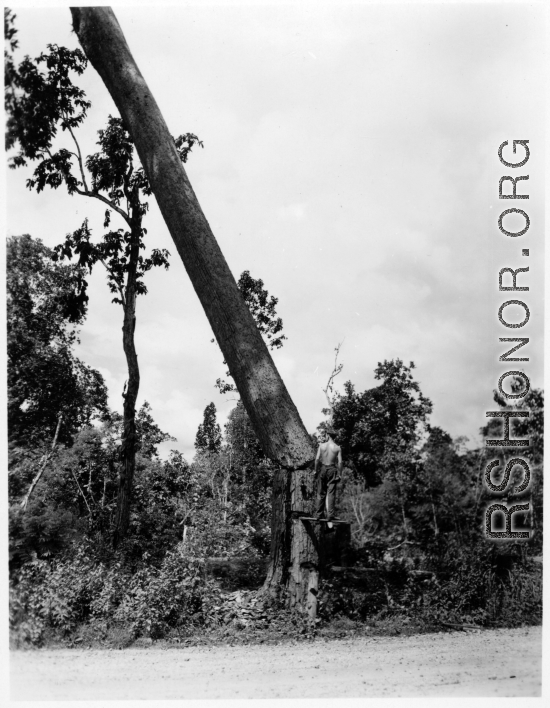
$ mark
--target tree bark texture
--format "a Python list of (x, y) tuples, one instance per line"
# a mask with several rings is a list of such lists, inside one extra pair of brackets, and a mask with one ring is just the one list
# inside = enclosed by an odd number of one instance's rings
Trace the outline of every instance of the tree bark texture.
[(290, 559), (291, 517), (290, 511), (291, 507), (291, 474), (282, 468), (275, 472), (273, 481), (272, 494), (271, 538), (270, 561), (264, 585), (264, 589), (272, 593), (285, 586), (287, 582), (289, 573)]
[(350, 524), (340, 523), (330, 530), (325, 522), (306, 520), (299, 518), (292, 518), (291, 544), (292, 544), (290, 555), (291, 559), (290, 569), (287, 585), (289, 607), (308, 614), (310, 619), (315, 619), (317, 611), (317, 596), (321, 581), (330, 571), (333, 565), (347, 565), (347, 559), (350, 542)]
[(310, 570), (318, 572), (318, 550), (314, 542), (309, 537), (300, 516), (311, 516), (314, 504), (313, 472), (311, 468), (288, 472), (282, 469), (275, 473), (273, 485), (273, 494), (270, 563), (263, 589), (272, 593), (277, 592), (282, 587), (286, 589), (289, 607), (293, 609), (305, 610), (307, 602), (305, 598)]
[(331, 532), (325, 522), (302, 520), (303, 516), (312, 516), (315, 508), (315, 489), (313, 469), (299, 469), (291, 473), (281, 469), (275, 474), (273, 488), (272, 532), (270, 562), (264, 588), (268, 592), (276, 592), (281, 588), (285, 588), (288, 608), (307, 614), (310, 619), (315, 619), (317, 612), (317, 597), (320, 580), (329, 565), (346, 563), (346, 551), (350, 542), (350, 525), (339, 525)]
[(322, 558), (322, 522), (303, 521), (299, 518), (292, 518), (291, 545), (291, 562), (289, 578), (287, 584), (289, 609), (307, 613), (313, 620), (316, 616), (317, 596)]
[(105, 83), (132, 137), (162, 214), (192, 283), (204, 309), (260, 442), (267, 455), (283, 468), (296, 469), (311, 463), (315, 453), (311, 440), (248, 309), (199, 204), (176, 151), (175, 145), (155, 100), (133, 58), (114, 14), (109, 7), (71, 7), (74, 29), (86, 55)]
[(139, 392), (140, 378), (137, 353), (135, 346), (137, 281), (137, 275), (142, 227), (142, 208), (137, 187), (130, 191), (126, 178), (123, 186), (129, 207), (130, 234), (128, 266), (125, 289), (121, 295), (124, 315), (122, 331), (123, 335), (123, 348), (126, 358), (128, 374), (127, 384), (123, 393), (123, 427), (120, 454), (121, 465), (119, 474), (115, 523), (112, 541), (115, 548), (126, 536), (129, 528), (137, 443), (135, 416), (137, 397)]
[(138, 241), (134, 236), (133, 240), (126, 288), (125, 292), (123, 330), (123, 346), (127, 362), (128, 372), (128, 382), (123, 395), (123, 431), (120, 451), (121, 465), (120, 469), (117, 499), (117, 507), (113, 537), (113, 544), (115, 548), (126, 535), (129, 527), (132, 492), (135, 468), (136, 446), (136, 428), (135, 419), (136, 403), (139, 390), (140, 377), (137, 354), (134, 340), (136, 321), (136, 264), (139, 251)]

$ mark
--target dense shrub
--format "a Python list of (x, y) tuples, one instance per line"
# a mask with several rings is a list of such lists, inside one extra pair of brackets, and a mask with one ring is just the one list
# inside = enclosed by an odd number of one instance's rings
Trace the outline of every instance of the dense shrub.
[(363, 622), (382, 617), (408, 618), (416, 620), (426, 626), (456, 625), (469, 624), (480, 626), (515, 626), (540, 623), (542, 619), (542, 567), (529, 558), (526, 547), (511, 547), (473, 539), (466, 543), (450, 534), (423, 551), (415, 547), (402, 547), (392, 554), (386, 553), (382, 558), (376, 549), (361, 549), (364, 553), (357, 553), (357, 559), (366, 561), (371, 573), (366, 575), (350, 573), (345, 575), (331, 574), (321, 583), (319, 595), (319, 615), (325, 622), (335, 617), (345, 617)]
[(183, 631), (204, 622), (203, 603), (208, 583), (205, 577), (204, 563), (195, 559), (184, 558), (176, 551), (167, 553), (159, 568), (146, 564), (147, 559), (137, 571), (133, 572), (121, 562), (114, 562), (109, 566), (93, 560), (83, 549), (78, 549), (72, 558), (50, 562), (39, 559), (24, 565), (12, 586), (10, 600), (10, 623), (15, 644), (41, 644), (47, 629), (56, 630), (57, 636), (64, 637), (84, 623), (88, 623), (99, 638), (106, 638), (110, 627), (123, 626), (133, 638), (144, 636), (155, 638), (163, 637), (173, 628)]
[[(526, 557), (522, 549), (506, 549), (493, 543), (481, 540), (464, 546), (456, 539), (450, 538), (443, 553), (431, 556), (431, 563), (437, 570), (436, 576), (422, 591), (422, 613), (427, 617), (449, 622), (461, 622), (488, 625), (516, 626), (523, 623), (536, 623), (542, 621), (542, 570)], [(410, 594), (404, 598), (410, 602)]]
[(58, 560), (50, 562), (38, 559), (25, 564), (20, 570), (15, 579), (10, 590), (10, 628), (16, 644), (27, 643), (38, 644), (42, 641), (46, 628), (57, 629), (62, 635), (71, 632), (77, 624), (88, 616), (91, 599), (100, 589), (103, 577), (102, 566), (96, 567), (83, 552), (78, 552), (69, 560)]

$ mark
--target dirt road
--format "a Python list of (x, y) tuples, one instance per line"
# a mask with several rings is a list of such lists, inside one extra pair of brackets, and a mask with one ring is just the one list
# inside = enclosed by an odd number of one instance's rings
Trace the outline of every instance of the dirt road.
[(474, 631), (397, 637), (358, 638), (297, 644), (228, 647), (156, 648), (116, 650), (51, 650), (11, 653), (11, 700), (71, 700), (247, 698), (309, 698), (391, 696), (539, 696), (541, 689), (541, 627), (509, 630)]

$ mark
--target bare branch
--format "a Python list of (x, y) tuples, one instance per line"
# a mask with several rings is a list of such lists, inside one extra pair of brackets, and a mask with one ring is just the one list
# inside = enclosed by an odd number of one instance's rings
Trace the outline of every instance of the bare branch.
[[(98, 199), (107, 205), (122, 216), (130, 227), (131, 225), (130, 217), (126, 212), (111, 201), (97, 192), (89, 190), (86, 180), (82, 156), (79, 144), (70, 125), (67, 122), (66, 126), (70, 133), (76, 146), (77, 154), (71, 152), (70, 154), (76, 156), (78, 161), (80, 172), (84, 189), (82, 190), (76, 188), (76, 192), (81, 195)], [(45, 148), (46, 151), (50, 158), (50, 159), (54, 159), (49, 149)]]
[(78, 481), (74, 472), (71, 467), (71, 472), (79, 490), (84, 500), (89, 512), (90, 517), (92, 513), (89, 505), (85, 495)]
[(405, 540), (395, 546), (389, 547), (388, 546), (387, 551), (395, 550), (396, 549), (404, 545), (418, 545), (418, 542), (407, 540)]
[(77, 149), (77, 157), (80, 169), (83, 185), (87, 193), (89, 191), (88, 188), (85, 175), (83, 163), (82, 156), (79, 144), (70, 125), (69, 126), (68, 122), (66, 126), (69, 131), (72, 137)]
[(21, 503), (21, 508), (25, 510), (31, 495), (36, 485), (40, 479), (46, 467), (49, 460), (55, 449), (62, 420), (62, 413), (59, 413), (57, 425), (50, 451), (43, 456), (41, 467), (32, 482), (27, 493)]
[(130, 216), (122, 209), (120, 208), (108, 199), (104, 197), (100, 194), (96, 192), (85, 190), (81, 190), (76, 187), (76, 192), (81, 195), (84, 196), (96, 198), (106, 204), (112, 209), (121, 215), (125, 220), (130, 227), (131, 225)]
[[(83, 183), (85, 189), (83, 191), (76, 186), (75, 191), (80, 195), (95, 198), (101, 201), (107, 205), (122, 216), (130, 227), (131, 223), (129, 215), (111, 201), (97, 192), (91, 191), (88, 188), (85, 179), (79, 145), (78, 144), (71, 130), (71, 134), (72, 134), (78, 149), (79, 155), (75, 155), (77, 158), (79, 162)], [(45, 150), (51, 159), (53, 159), (53, 155), (47, 147)], [(72, 152), (70, 154), (74, 155)]]
[(333, 392), (333, 383), (336, 376), (342, 371), (343, 367), (342, 363), (338, 364), (338, 358), (341, 346), (345, 340), (342, 340), (335, 348), (335, 360), (333, 369), (326, 386), (323, 390), (325, 394), (330, 412), (329, 415), (329, 421), (332, 425), (333, 415), (333, 405), (332, 400), (329, 394)]
[(47, 154), (50, 159), (53, 159), (53, 156), (49, 148), (45, 147), (43, 150), (37, 151), (37, 155), (39, 155), (43, 160)]

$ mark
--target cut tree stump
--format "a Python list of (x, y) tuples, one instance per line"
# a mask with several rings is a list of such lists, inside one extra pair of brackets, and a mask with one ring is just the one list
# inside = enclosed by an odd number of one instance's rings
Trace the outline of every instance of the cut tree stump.
[(320, 521), (312, 517), (297, 515), (291, 519), (292, 529), (291, 536), (292, 542), (291, 555), (292, 561), (289, 580), (290, 592), (290, 609), (295, 609), (306, 613), (312, 621), (317, 617), (317, 599), (319, 588), (319, 581), (333, 564), (345, 565), (350, 543), (350, 523), (343, 521), (335, 521), (333, 529), (329, 529), (326, 521)]

